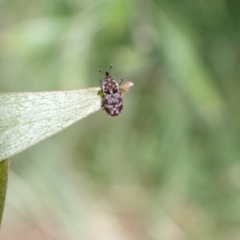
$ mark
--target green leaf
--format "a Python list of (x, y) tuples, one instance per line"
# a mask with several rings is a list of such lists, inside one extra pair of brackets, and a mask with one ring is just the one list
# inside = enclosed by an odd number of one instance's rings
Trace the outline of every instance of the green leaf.
[(26, 149), (44, 139), (58, 132), (101, 108), (101, 97), (97, 94), (100, 88), (89, 88), (87, 89), (75, 90), (71, 91), (41, 92), (12, 93), (0, 94), (0, 160), (8, 158)]
[(6, 193), (8, 178), (8, 173), (9, 159), (6, 159), (0, 162), (0, 225), (1, 223), (4, 207), (6, 194)]

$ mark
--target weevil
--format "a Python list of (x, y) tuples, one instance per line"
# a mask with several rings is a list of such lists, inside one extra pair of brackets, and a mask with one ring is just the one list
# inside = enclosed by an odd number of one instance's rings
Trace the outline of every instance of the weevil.
[[(123, 81), (123, 79), (116, 81), (111, 75), (110, 77), (110, 72), (112, 68), (112, 65), (110, 65), (110, 71), (105, 73), (105, 78), (104, 80), (100, 80), (101, 86), (101, 90), (98, 92), (102, 94), (103, 98), (102, 103), (102, 107), (108, 115), (112, 116), (116, 116), (119, 115), (123, 108), (123, 102), (121, 94), (121, 90), (120, 86)], [(104, 73), (100, 70), (97, 70), (102, 73)]]

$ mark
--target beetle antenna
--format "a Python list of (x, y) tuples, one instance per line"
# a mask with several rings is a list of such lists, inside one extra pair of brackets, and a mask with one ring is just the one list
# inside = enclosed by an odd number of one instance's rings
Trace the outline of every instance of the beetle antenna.
[(99, 72), (105, 75), (101, 70), (102, 69), (97, 69)]
[(98, 71), (106, 76), (110, 76), (109, 75), (113, 66), (111, 63), (109, 72), (105, 72), (105, 75), (99, 68)]
[(109, 72), (110, 74), (112, 67), (113, 69), (113, 64), (110, 64), (110, 68)]
[(109, 72), (106, 72), (106, 76), (110, 76), (110, 73), (113, 66), (114, 65), (110, 64), (110, 68)]

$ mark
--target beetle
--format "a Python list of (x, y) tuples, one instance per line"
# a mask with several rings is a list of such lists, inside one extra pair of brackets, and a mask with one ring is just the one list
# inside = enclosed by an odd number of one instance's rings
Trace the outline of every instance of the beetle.
[[(112, 65), (110, 65), (110, 71), (105, 73), (105, 78), (104, 80), (100, 80), (101, 85), (101, 89), (99, 92), (103, 97), (102, 103), (102, 107), (108, 115), (113, 116), (118, 116), (122, 110), (123, 108), (123, 102), (121, 94), (121, 90), (120, 86), (123, 81), (123, 79), (117, 81), (109, 74), (112, 68)], [(102, 73), (104, 73), (99, 69), (98, 71)]]

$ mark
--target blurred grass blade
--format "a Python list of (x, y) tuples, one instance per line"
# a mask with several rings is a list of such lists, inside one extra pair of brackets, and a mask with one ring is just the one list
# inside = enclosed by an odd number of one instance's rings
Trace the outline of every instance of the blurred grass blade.
[(162, 14), (160, 19), (164, 38), (163, 43), (163, 47), (168, 65), (171, 69), (171, 74), (174, 78), (184, 94), (194, 108), (205, 121), (210, 124), (215, 124), (222, 120), (223, 112), (223, 103), (221, 95), (209, 70), (202, 60), (192, 39), (188, 35), (189, 33), (175, 20), (166, 15)]
[(0, 162), (0, 224), (1, 224), (3, 213), (5, 201), (6, 196), (6, 192), (8, 179), (8, 173), (9, 159), (6, 159)]
[(97, 93), (100, 88), (88, 88), (90, 89), (72, 90), (74, 91), (54, 92), (12, 93), (0, 94), (0, 160), (8, 158), (19, 152), (56, 133), (77, 121), (100, 109), (101, 105), (101, 99)]

